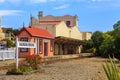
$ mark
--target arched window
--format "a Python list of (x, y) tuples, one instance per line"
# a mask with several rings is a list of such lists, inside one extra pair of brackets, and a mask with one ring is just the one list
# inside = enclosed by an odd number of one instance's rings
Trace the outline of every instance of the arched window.
[(66, 21), (66, 24), (69, 28), (70, 25), (70, 21)]

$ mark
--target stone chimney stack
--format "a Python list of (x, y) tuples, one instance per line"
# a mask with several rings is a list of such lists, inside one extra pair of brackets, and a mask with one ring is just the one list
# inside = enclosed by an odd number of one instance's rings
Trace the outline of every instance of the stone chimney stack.
[(78, 28), (78, 23), (79, 19), (78, 21), (78, 17), (79, 16), (75, 15), (76, 25)]
[(43, 16), (43, 12), (41, 10), (38, 15), (39, 20), (40, 22), (40, 20)]

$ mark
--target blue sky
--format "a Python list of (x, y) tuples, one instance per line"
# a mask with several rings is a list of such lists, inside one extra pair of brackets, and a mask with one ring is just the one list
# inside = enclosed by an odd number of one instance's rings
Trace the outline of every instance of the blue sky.
[(80, 31), (91, 31), (93, 32), (97, 30), (104, 32), (108, 31), (113, 29), (113, 24), (120, 20), (120, 0), (0, 0), (0, 14), (2, 17), (2, 26), (4, 27), (21, 28), (24, 21), (25, 26), (28, 26), (30, 21), (30, 14), (35, 17), (37, 18), (38, 14), (39, 11), (43, 11), (44, 15), (48, 15), (51, 14), (57, 16), (62, 16), (68, 14), (72, 15), (76, 15), (77, 13), (79, 20), (79, 27)]

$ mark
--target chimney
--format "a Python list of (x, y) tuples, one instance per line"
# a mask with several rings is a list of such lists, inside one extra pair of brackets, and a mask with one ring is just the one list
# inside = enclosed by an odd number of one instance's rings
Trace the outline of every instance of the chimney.
[(38, 15), (39, 20), (40, 22), (40, 20), (43, 16), (43, 12), (41, 10)]

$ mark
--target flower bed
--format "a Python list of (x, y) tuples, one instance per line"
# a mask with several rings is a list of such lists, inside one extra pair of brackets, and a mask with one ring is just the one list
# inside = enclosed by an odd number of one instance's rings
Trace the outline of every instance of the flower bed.
[(5, 74), (10, 75), (27, 75), (37, 73), (44, 73), (45, 72), (44, 68), (43, 70), (35, 70), (28, 72), (8, 72)]
[(16, 75), (21, 75), (35, 73), (40, 72), (38, 73), (43, 72), (44, 72), (44, 70), (41, 66), (41, 57), (38, 55), (30, 55), (30, 56), (25, 59), (26, 60), (21, 60), (19, 63), (18, 69), (17, 70), (15, 66), (12, 67), (12, 69), (8, 70), (9, 71), (5, 74), (11, 75), (9, 74)]

